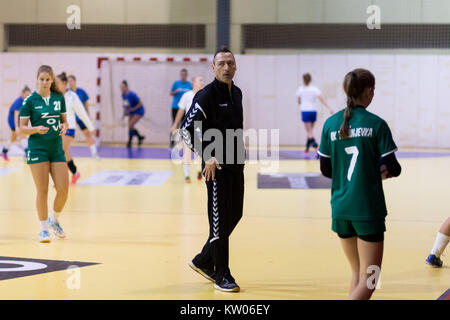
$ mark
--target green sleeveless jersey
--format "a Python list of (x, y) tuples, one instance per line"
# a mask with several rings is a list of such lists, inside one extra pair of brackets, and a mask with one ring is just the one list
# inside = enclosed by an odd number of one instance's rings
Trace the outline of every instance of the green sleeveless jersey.
[(350, 127), (348, 139), (340, 139), (339, 131), (344, 119), (344, 109), (329, 117), (323, 127), (319, 152), (321, 156), (330, 158), (332, 165), (332, 194), (331, 198), (332, 214), (333, 219), (340, 219), (358, 221), (366, 221), (384, 219), (387, 214), (379, 163), (380, 158), (398, 150), (393, 140), (391, 132), (386, 122), (379, 117), (369, 112), (364, 107), (353, 108), (349, 123)]
[(29, 118), (32, 126), (34, 127), (39, 126), (44, 126), (50, 128), (46, 134), (41, 134), (37, 133), (30, 135), (29, 142), (32, 146), (44, 143), (48, 144), (50, 142), (59, 137), (60, 129), (60, 115), (66, 113), (66, 108), (64, 96), (58, 93), (51, 92), (50, 97), (44, 98), (38, 93), (35, 91), (25, 99), (21, 107), (19, 116), (22, 118)]

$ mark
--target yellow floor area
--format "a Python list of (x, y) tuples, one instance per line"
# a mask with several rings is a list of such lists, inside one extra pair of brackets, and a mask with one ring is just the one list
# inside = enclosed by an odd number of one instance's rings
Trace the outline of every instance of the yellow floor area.
[[(331, 231), (330, 190), (274, 189), (257, 189), (258, 164), (248, 165), (245, 171), (245, 189), (244, 216), (232, 235), (230, 242), (230, 264), (233, 275), (242, 289), (240, 293), (230, 294), (215, 291), (212, 284), (191, 270), (187, 264), (201, 248), (207, 237), (206, 192), (204, 182), (184, 183), (182, 167), (167, 160), (138, 160), (77, 158), (76, 163), (82, 175), (80, 182), (100, 170), (125, 170), (174, 171), (162, 186), (129, 186), (125, 187), (79, 186), (70, 187), (69, 198), (60, 220), (68, 237), (62, 241), (53, 237), (50, 244), (38, 243), (39, 224), (35, 208), (35, 190), (30, 170), (21, 157), (13, 157), (9, 163), (1, 161), (0, 168), (18, 169), (0, 177), (0, 256), (7, 257), (95, 262), (100, 264), (80, 268), (79, 289), (68, 286), (72, 274), (64, 270), (0, 281), (0, 299), (275, 299), (346, 299), (350, 280), (350, 269), (336, 235)], [(442, 223), (450, 215), (450, 184), (449, 157), (421, 159), (399, 159), (403, 169), (401, 177), (383, 182), (388, 207), (387, 228), (380, 289), (375, 292), (373, 299), (436, 299), (450, 287), (450, 257), (443, 256), (444, 268), (435, 270), (424, 263)], [(279, 172), (319, 172), (319, 161), (290, 160), (280, 162)], [(54, 191), (50, 189), (49, 198), (53, 199)]]

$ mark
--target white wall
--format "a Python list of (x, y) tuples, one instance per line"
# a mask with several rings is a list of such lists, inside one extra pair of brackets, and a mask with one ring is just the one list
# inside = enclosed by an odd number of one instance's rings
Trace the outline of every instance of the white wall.
[[(258, 128), (280, 128), (281, 144), (304, 144), (306, 139), (305, 133), (300, 121), (300, 115), (294, 94), (296, 88), (301, 82), (301, 75), (306, 72), (310, 72), (313, 78), (313, 83), (321, 89), (327, 101), (337, 111), (345, 106), (345, 98), (342, 88), (342, 81), (346, 72), (357, 67), (363, 67), (372, 71), (376, 78), (375, 97), (369, 110), (387, 120), (400, 147), (433, 147), (450, 148), (450, 142), (450, 71), (450, 55), (360, 54), (324, 54), (306, 55), (270, 56), (240, 56), (238, 60), (240, 68), (235, 82), (241, 85), (245, 95), (246, 109), (246, 125)], [(329, 115), (326, 108), (322, 107), (315, 130), (316, 137), (320, 137), (320, 133), (323, 122)]]
[[(356, 67), (365, 67), (372, 71), (376, 78), (375, 98), (369, 110), (387, 120), (392, 129), (396, 141), (400, 147), (431, 147), (450, 148), (450, 55), (428, 54), (315, 54), (266, 56), (262, 55), (242, 55), (236, 57), (238, 70), (234, 81), (244, 92), (245, 128), (280, 129), (280, 143), (286, 145), (304, 145), (306, 138), (295, 96), (296, 87), (300, 84), (302, 74), (308, 72), (312, 74), (314, 84), (319, 87), (330, 105), (336, 110), (345, 107), (345, 99), (342, 89), (342, 80), (346, 72)], [(90, 104), (95, 105), (97, 68), (97, 57), (106, 54), (76, 53), (1, 53), (0, 58), (0, 140), (6, 140), (9, 130), (6, 120), (9, 107), (25, 84), (34, 87), (37, 67), (41, 64), (51, 64), (57, 73), (64, 71), (77, 75), (79, 86), (86, 89), (90, 97)], [(316, 137), (320, 137), (321, 127), (328, 114), (322, 107), (315, 130)], [(152, 101), (143, 101), (151, 114)], [(131, 60), (135, 55), (125, 54), (126, 59)], [(148, 59), (151, 55), (142, 55), (143, 59)], [(111, 54), (110, 57), (115, 57), (119, 54)], [(184, 55), (174, 55), (178, 58)]]

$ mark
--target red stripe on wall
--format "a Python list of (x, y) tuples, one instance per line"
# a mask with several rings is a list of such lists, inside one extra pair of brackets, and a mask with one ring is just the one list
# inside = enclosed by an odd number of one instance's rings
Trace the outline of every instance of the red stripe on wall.
[(103, 61), (106, 61), (110, 59), (107, 57), (98, 57), (97, 62), (97, 67), (99, 70), (101, 66), (101, 62)]

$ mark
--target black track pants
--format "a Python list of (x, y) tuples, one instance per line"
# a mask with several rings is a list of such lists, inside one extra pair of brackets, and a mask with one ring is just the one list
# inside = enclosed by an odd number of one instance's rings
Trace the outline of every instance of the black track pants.
[(210, 231), (208, 239), (202, 250), (202, 252), (195, 257), (193, 261), (195, 265), (211, 269), (215, 268), (218, 281), (226, 274), (230, 272), (229, 267), (229, 237), (242, 216), (243, 210), (244, 186), (244, 178), (243, 171), (236, 172), (227, 170), (224, 168), (221, 170), (216, 169), (215, 176), (215, 181), (206, 181), (208, 196), (208, 215)]

